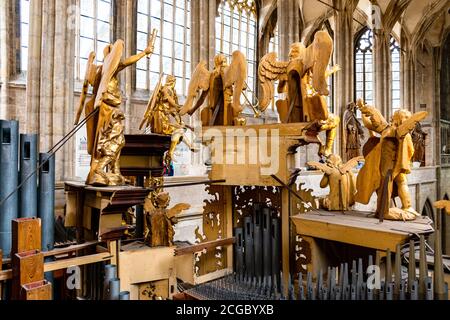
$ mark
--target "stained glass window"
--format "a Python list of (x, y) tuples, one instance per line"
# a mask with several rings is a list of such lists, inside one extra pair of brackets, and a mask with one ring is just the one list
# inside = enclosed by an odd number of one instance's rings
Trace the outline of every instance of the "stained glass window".
[(400, 47), (398, 43), (394, 37), (391, 37), (390, 43), (391, 55), (391, 65), (392, 79), (391, 83), (392, 87), (392, 114), (401, 108), (400, 101)]
[(357, 40), (355, 48), (355, 100), (362, 98), (368, 104), (373, 105), (374, 100), (373, 97), (374, 88), (373, 81), (373, 33), (371, 29), (366, 29)]

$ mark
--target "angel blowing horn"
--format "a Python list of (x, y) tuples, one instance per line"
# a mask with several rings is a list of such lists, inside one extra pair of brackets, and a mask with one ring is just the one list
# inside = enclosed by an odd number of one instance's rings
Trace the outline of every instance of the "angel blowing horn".
[[(366, 205), (375, 191), (378, 197), (377, 206), (377, 216), (384, 215), (384, 218), (394, 220), (412, 220), (419, 215), (411, 206), (411, 197), (408, 189), (407, 176), (411, 171), (411, 163), (414, 152), (414, 148), (410, 132), (415, 128), (416, 123), (427, 117), (428, 113), (424, 111), (412, 114), (406, 110), (398, 110), (393, 115), (389, 124), (377, 109), (358, 100), (357, 105), (363, 116), (363, 122), (366, 128), (371, 132), (371, 136), (363, 148), (363, 152), (365, 159), (365, 164), (358, 174), (356, 201)], [(398, 194), (403, 208), (390, 208), (390, 204)], [(374, 133), (380, 134), (377, 138)]]
[(319, 155), (326, 156), (331, 155), (337, 128), (340, 121), (338, 116), (329, 113), (325, 97), (329, 95), (327, 79), (331, 74), (339, 70), (337, 65), (332, 70), (327, 70), (333, 50), (333, 41), (327, 32), (321, 30), (315, 34), (313, 42), (307, 47), (301, 43), (292, 43), (288, 62), (278, 61), (276, 53), (268, 53), (262, 58), (258, 69), (258, 73), (262, 88), (262, 96), (260, 100), (260, 110), (264, 112), (274, 97), (274, 82), (279, 79), (278, 92), (287, 94), (286, 99), (275, 102), (282, 123), (309, 122), (313, 120), (321, 131), (326, 131), (326, 143), (319, 150)]

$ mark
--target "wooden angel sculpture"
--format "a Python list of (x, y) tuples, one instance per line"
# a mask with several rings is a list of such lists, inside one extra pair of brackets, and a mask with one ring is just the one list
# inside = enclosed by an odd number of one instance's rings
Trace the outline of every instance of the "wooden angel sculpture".
[(327, 157), (326, 163), (314, 162), (307, 162), (309, 166), (322, 171), (324, 175), (320, 183), (321, 188), (325, 188), (329, 185), (330, 191), (329, 195), (325, 197), (322, 204), (323, 208), (332, 211), (339, 211), (348, 210), (355, 204), (356, 184), (355, 177), (352, 170), (358, 163), (358, 162), (363, 160), (363, 157), (356, 157), (343, 164), (340, 156), (332, 154)]
[(178, 222), (177, 217), (181, 212), (190, 208), (190, 204), (180, 203), (169, 209), (168, 208), (170, 201), (169, 193), (160, 191), (160, 192), (151, 193), (145, 200), (144, 208), (145, 212), (146, 228), (145, 237), (145, 241), (150, 247), (163, 246), (173, 246), (174, 230), (173, 226)]
[(438, 209), (442, 209), (446, 211), (446, 213), (450, 215), (450, 200), (439, 200), (441, 201), (437, 201), (434, 203), (434, 207)]
[(333, 49), (333, 41), (327, 32), (321, 30), (315, 34), (314, 40), (310, 46), (306, 47), (301, 43), (294, 43), (291, 47), (288, 62), (278, 62), (276, 53), (268, 53), (262, 58), (258, 69), (258, 73), (262, 88), (262, 95), (259, 105), (261, 111), (265, 111), (274, 96), (274, 81), (279, 80), (278, 93), (286, 93), (286, 99), (277, 101), (276, 106), (282, 123), (307, 122), (317, 122), (319, 130), (326, 131), (327, 141), (319, 150), (319, 155), (327, 156), (331, 154), (337, 128), (340, 121), (338, 116), (329, 113), (325, 97), (329, 95), (327, 79), (331, 74), (339, 70), (337, 65), (331, 70), (327, 70)]
[[(408, 188), (407, 176), (411, 171), (411, 163), (414, 152), (414, 148), (410, 132), (415, 128), (416, 124), (427, 116), (427, 112), (423, 111), (413, 114), (406, 110), (399, 110), (395, 112), (389, 124), (377, 109), (364, 103), (360, 99), (357, 104), (363, 115), (363, 122), (367, 129), (371, 132), (371, 136), (363, 148), (363, 152), (365, 159), (365, 164), (358, 174), (356, 201), (364, 204), (368, 203), (373, 193), (376, 192), (378, 197), (377, 206), (377, 217), (383, 214), (385, 219), (400, 220), (412, 220), (419, 215), (411, 206), (411, 199)], [(403, 208), (390, 208), (392, 202), (398, 194)], [(376, 132), (380, 137), (375, 136)]]
[(192, 129), (183, 122), (180, 115), (181, 107), (178, 102), (178, 97), (175, 89), (176, 79), (173, 75), (168, 75), (166, 78), (166, 83), (162, 86), (162, 76), (160, 79), (148, 103), (146, 112), (140, 125), (139, 129), (150, 128), (151, 132), (156, 134), (171, 135), (171, 145), (168, 152), (166, 153), (164, 161), (169, 164), (173, 158), (174, 151), (177, 145), (182, 142), (186, 144), (192, 151), (195, 151), (189, 139), (185, 134), (188, 128)]
[[(245, 125), (245, 118), (241, 117), (241, 113), (245, 107), (241, 103), (241, 96), (246, 88), (247, 70), (247, 62), (243, 53), (236, 51), (233, 52), (230, 65), (228, 65), (226, 56), (222, 54), (215, 56), (214, 61), (214, 69), (210, 72), (205, 61), (201, 61), (194, 70), (188, 89), (187, 98), (180, 113), (182, 115), (187, 114), (191, 115), (202, 106), (208, 96), (208, 101), (207, 106), (201, 111), (201, 118), (203, 126), (226, 125)], [(198, 98), (194, 105), (194, 101), (198, 95)]]
[[(75, 120), (75, 126), (79, 122), (81, 114), (84, 108), (86, 116), (91, 116), (86, 124), (87, 132), (87, 149), (91, 157), (90, 171), (87, 178), (86, 184), (104, 186), (123, 185), (125, 180), (120, 171), (119, 161), (121, 150), (125, 143), (123, 121), (125, 117), (120, 108), (122, 100), (118, 76), (119, 72), (135, 63), (144, 57), (152, 54), (154, 49), (154, 42), (156, 38), (156, 31), (154, 29), (149, 45), (143, 52), (122, 60), (124, 49), (124, 41), (119, 39), (112, 45), (106, 46), (104, 50), (104, 60), (103, 65), (98, 66), (94, 64), (95, 53), (91, 52), (88, 61), (85, 79)], [(92, 98), (86, 102), (89, 85), (93, 87)]]

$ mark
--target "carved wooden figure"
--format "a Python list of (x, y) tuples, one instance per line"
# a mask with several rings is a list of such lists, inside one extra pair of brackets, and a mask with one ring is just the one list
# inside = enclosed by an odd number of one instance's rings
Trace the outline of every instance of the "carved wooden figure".
[[(86, 116), (98, 108), (98, 113), (86, 122), (88, 152), (91, 156), (91, 168), (86, 183), (94, 185), (104, 186), (123, 185), (125, 180), (120, 171), (119, 159), (121, 151), (125, 143), (123, 121), (125, 117), (120, 108), (122, 101), (119, 79), (119, 72), (137, 62), (144, 57), (153, 53), (156, 36), (156, 30), (154, 30), (148, 47), (143, 52), (122, 60), (122, 55), (124, 51), (124, 41), (119, 39), (113, 44), (106, 46), (104, 50), (104, 64), (99, 66), (94, 64), (95, 52), (90, 54), (87, 66), (86, 75), (75, 121), (75, 126), (79, 122), (82, 111), (85, 110)], [(93, 97), (85, 103), (89, 85), (93, 87)]]
[(155, 88), (151, 97), (148, 103), (147, 109), (139, 129), (146, 128), (150, 128), (152, 133), (167, 135), (171, 135), (171, 145), (165, 157), (165, 161), (168, 165), (173, 158), (174, 151), (177, 145), (182, 142), (186, 144), (193, 152), (195, 150), (186, 134), (187, 129), (193, 129), (185, 124), (180, 115), (181, 107), (178, 102), (178, 97), (175, 90), (176, 78), (169, 74), (166, 78), (166, 82), (163, 86), (161, 83), (161, 79)]
[(337, 128), (340, 121), (339, 117), (329, 113), (325, 97), (329, 95), (327, 79), (331, 74), (339, 70), (337, 65), (332, 70), (327, 70), (333, 49), (333, 41), (327, 32), (321, 30), (315, 34), (314, 41), (307, 48), (301, 43), (294, 43), (291, 47), (288, 62), (278, 62), (276, 53), (268, 53), (261, 60), (258, 71), (259, 78), (262, 86), (262, 97), (260, 101), (260, 109), (264, 112), (274, 96), (274, 81), (279, 80), (278, 92), (287, 94), (286, 99), (277, 101), (276, 105), (282, 123), (305, 122), (316, 121), (321, 131), (327, 132), (327, 141), (319, 151), (319, 155), (327, 156), (331, 154)]
[(361, 149), (364, 138), (364, 129), (361, 123), (357, 118), (356, 113), (356, 104), (352, 102), (347, 105), (347, 109), (344, 113), (343, 121), (344, 131), (345, 146), (346, 152), (346, 159), (349, 160), (355, 157), (362, 156), (362, 151)]
[(190, 204), (180, 203), (169, 209), (168, 208), (170, 201), (170, 195), (166, 192), (159, 192), (157, 193), (150, 193), (148, 197), (146, 198), (144, 208), (146, 212), (146, 228), (145, 241), (150, 247), (163, 246), (172, 246), (173, 242), (174, 232), (173, 225), (178, 222), (177, 217), (181, 212), (190, 208)]
[(322, 204), (325, 209), (332, 211), (348, 210), (355, 204), (356, 184), (355, 177), (351, 170), (358, 164), (358, 162), (363, 160), (363, 157), (356, 157), (343, 164), (340, 156), (332, 154), (327, 157), (326, 163), (314, 162), (308, 162), (307, 164), (312, 167), (321, 170), (324, 174), (324, 175), (320, 183), (321, 188), (325, 188), (329, 185), (330, 191), (329, 196), (326, 196)]
[[(208, 96), (208, 101), (207, 106), (201, 111), (201, 117), (203, 126), (225, 125), (245, 125), (245, 118), (241, 117), (241, 113), (245, 107), (241, 103), (241, 95), (247, 87), (246, 81), (247, 77), (247, 62), (243, 53), (236, 51), (232, 54), (231, 62), (228, 66), (226, 55), (220, 54), (214, 58), (214, 69), (210, 72), (205, 61), (201, 61), (194, 70), (188, 89), (187, 98), (181, 111), (181, 115), (187, 114), (191, 115), (202, 106)], [(196, 97), (198, 98), (194, 104)]]
[(411, 134), (413, 142), (414, 148), (414, 152), (413, 161), (415, 162), (419, 162), (421, 166), (425, 166), (425, 146), (427, 133), (422, 130), (422, 127), (420, 123), (417, 123), (415, 128), (414, 129)]
[[(360, 99), (357, 104), (363, 115), (363, 122), (367, 129), (380, 135), (380, 138), (372, 135), (364, 146), (363, 151), (365, 159), (365, 164), (358, 174), (357, 181), (357, 190), (356, 201), (367, 205), (374, 191), (378, 194), (377, 208), (377, 215), (383, 214), (386, 219), (401, 220), (412, 220), (419, 215), (411, 206), (411, 197), (409, 193), (407, 182), (407, 176), (411, 171), (411, 162), (414, 152), (414, 148), (410, 132), (415, 128), (416, 123), (424, 119), (427, 115), (425, 111), (412, 114), (406, 110), (400, 110), (395, 112), (389, 124), (377, 109), (364, 103)], [(394, 200), (397, 194), (402, 202), (402, 208), (390, 207), (390, 202)]]

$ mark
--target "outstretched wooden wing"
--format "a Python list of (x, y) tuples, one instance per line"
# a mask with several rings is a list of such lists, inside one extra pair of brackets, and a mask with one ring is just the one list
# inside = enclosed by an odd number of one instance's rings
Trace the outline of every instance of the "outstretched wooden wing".
[(187, 210), (191, 207), (190, 204), (182, 203), (180, 203), (167, 210), (167, 216), (170, 220), (173, 217), (175, 217), (181, 213), (182, 211)]
[(404, 121), (397, 129), (397, 134), (398, 138), (402, 138), (407, 134), (411, 132), (416, 126), (417, 123), (422, 120), (426, 118), (429, 112), (423, 111), (420, 112), (414, 113), (411, 117)]
[[(187, 113), (191, 115), (202, 105), (208, 93), (210, 84), (210, 78), (211, 74), (207, 68), (207, 64), (206, 61), (201, 61), (197, 66), (194, 71), (190, 82), (188, 87), (188, 91), (186, 100), (183, 106), (180, 111), (181, 116)], [(194, 106), (194, 101), (200, 92), (200, 96)]]
[(307, 162), (307, 165), (315, 169), (321, 170), (324, 173), (329, 175), (332, 174), (333, 170), (333, 168), (332, 168), (327, 165), (326, 164), (314, 161), (309, 161), (311, 162)]
[(160, 89), (161, 91), (162, 81), (162, 77), (163, 75), (161, 74), (158, 82), (148, 102), (147, 107), (140, 125), (138, 130), (143, 130), (141, 129), (146, 128), (151, 124), (154, 114), (154, 110), (157, 100)]
[(449, 214), (450, 214), (450, 201), (448, 200), (441, 200), (434, 203), (434, 207), (438, 209), (445, 209), (446, 213)]
[(265, 111), (268, 106), (272, 100), (274, 96), (274, 82), (279, 79), (282, 75), (286, 75), (287, 69), (289, 62), (283, 62), (277, 61), (277, 54), (272, 52), (265, 55), (261, 60), (258, 69), (258, 74), (259, 78), (262, 88), (262, 93), (259, 106), (261, 111)]
[(364, 157), (362, 156), (358, 156), (360, 157), (355, 157), (351, 159), (346, 163), (342, 165), (339, 169), (342, 175), (352, 170), (359, 162), (364, 160)]
[(228, 88), (234, 86), (233, 91), (233, 107), (235, 114), (239, 114), (243, 110), (243, 106), (241, 104), (240, 99), (242, 92), (246, 89), (247, 69), (247, 63), (246, 58), (242, 52), (238, 51), (234, 51), (232, 55), (231, 62), (229, 66), (224, 69), (223, 82), (224, 88)]
[(362, 100), (358, 100), (357, 104), (359, 109), (363, 114), (362, 118), (363, 122), (367, 129), (375, 132), (380, 133), (389, 125), (388, 123), (379, 110), (369, 105), (363, 103)]

